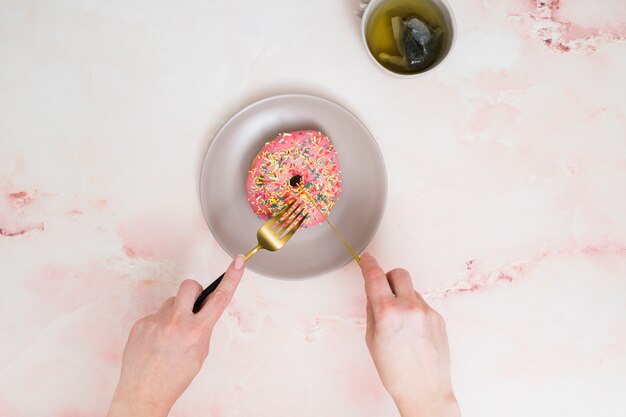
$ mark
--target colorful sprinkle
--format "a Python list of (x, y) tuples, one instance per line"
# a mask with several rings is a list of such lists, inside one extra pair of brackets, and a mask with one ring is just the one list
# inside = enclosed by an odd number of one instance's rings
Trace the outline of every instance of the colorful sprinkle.
[[(341, 194), (340, 173), (337, 153), (327, 136), (318, 131), (309, 130), (281, 134), (267, 143), (253, 161), (246, 184), (250, 204), (254, 212), (262, 219), (267, 219), (283, 208), (294, 199), (305, 205), (308, 217), (302, 226), (310, 226), (323, 222)], [(296, 175), (302, 176), (303, 186), (318, 204), (317, 205), (301, 195), (297, 188), (290, 186), (290, 179)]]

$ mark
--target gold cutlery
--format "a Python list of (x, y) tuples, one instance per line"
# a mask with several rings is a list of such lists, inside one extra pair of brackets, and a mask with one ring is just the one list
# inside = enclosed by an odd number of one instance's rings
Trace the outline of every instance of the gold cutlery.
[[(261, 249), (271, 251), (275, 251), (281, 248), (297, 231), (308, 216), (304, 207), (300, 204), (294, 206), (295, 200), (283, 209), (266, 222), (257, 232), (257, 245), (244, 256), (246, 261)], [(193, 308), (193, 312), (196, 313), (201, 309), (205, 300), (217, 287), (224, 277), (224, 273), (206, 288), (203, 291), (196, 301)]]
[[(328, 214), (324, 218), (326, 222), (331, 229), (334, 233), (344, 245), (350, 253), (359, 266), (361, 266), (360, 258), (347, 242), (343, 236), (328, 219)], [(298, 185), (299, 190), (304, 194), (317, 210), (320, 214), (324, 215), (323, 214), (310, 194), (304, 187), (304, 185), (301, 180)]]

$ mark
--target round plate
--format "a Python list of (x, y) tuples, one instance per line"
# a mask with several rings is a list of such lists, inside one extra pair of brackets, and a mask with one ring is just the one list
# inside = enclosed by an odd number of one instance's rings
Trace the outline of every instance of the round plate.
[[(209, 146), (202, 168), (200, 184), (200, 193), (203, 212), (211, 231), (219, 243), (231, 256), (248, 251), (256, 245), (256, 232), (265, 223), (255, 215), (248, 204), (245, 186), (246, 178), (254, 158), (267, 141), (283, 132), (311, 129), (320, 131), (327, 135), (337, 150), (341, 172), (342, 194), (331, 212), (329, 218), (358, 254), (364, 250), (376, 232), (384, 212), (387, 190), (386, 170), (381, 153), (373, 137), (361, 121), (346, 109), (326, 99), (308, 95), (290, 94), (270, 97), (249, 105), (231, 117), (219, 131)], [(247, 267), (255, 272), (272, 277), (294, 279), (320, 275), (342, 267), (352, 260), (351, 255), (327, 225), (323, 224), (300, 230), (277, 252), (260, 251), (248, 262)]]

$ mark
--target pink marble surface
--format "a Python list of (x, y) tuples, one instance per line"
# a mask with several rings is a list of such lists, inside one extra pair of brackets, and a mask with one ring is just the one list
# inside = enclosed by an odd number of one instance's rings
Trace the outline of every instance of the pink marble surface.
[[(0, 416), (92, 417), (104, 414), (118, 376), (122, 347), (132, 322), (155, 309), (188, 276), (206, 282), (223, 271), (229, 260), (205, 227), (197, 192), (199, 167), (209, 141), (229, 115), (251, 101), (273, 93), (302, 92), (326, 96), (349, 107), (368, 125), (384, 152), (389, 174), (389, 205), (379, 232), (369, 247), (385, 267), (404, 266), (413, 271), (415, 285), (446, 318), (451, 342), (454, 383), (464, 416), (624, 416), (626, 406), (626, 274), (626, 2), (620, 1), (547, 0), (535, 1), (450, 0), (459, 24), (458, 44), (446, 66), (425, 78), (407, 81), (389, 78), (372, 66), (360, 44), (354, 0), (185, 2), (0, 1)], [(210, 356), (202, 372), (177, 404), (172, 416), (393, 416), (398, 415), (379, 382), (364, 345), (364, 292), (355, 264), (340, 271), (304, 282), (275, 281), (248, 272), (230, 308), (215, 330)]]

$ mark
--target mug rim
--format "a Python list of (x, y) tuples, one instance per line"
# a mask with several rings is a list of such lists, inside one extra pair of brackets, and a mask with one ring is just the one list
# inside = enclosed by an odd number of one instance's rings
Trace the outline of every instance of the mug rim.
[(457, 27), (455, 15), (450, 5), (447, 0), (435, 0), (444, 6), (450, 18), (452, 33), (452, 37), (448, 51), (442, 59), (436, 64), (422, 72), (409, 74), (398, 73), (391, 70), (382, 65), (374, 56), (368, 45), (366, 37), (366, 26), (371, 13), (376, 7), (377, 4), (387, 0), (371, 0), (366, 7), (361, 18), (361, 37), (368, 56), (373, 63), (380, 69), (387, 74), (397, 78), (407, 79), (412, 78), (418, 78), (432, 72), (443, 64), (448, 58), (453, 51), (456, 41), (456, 37)]

